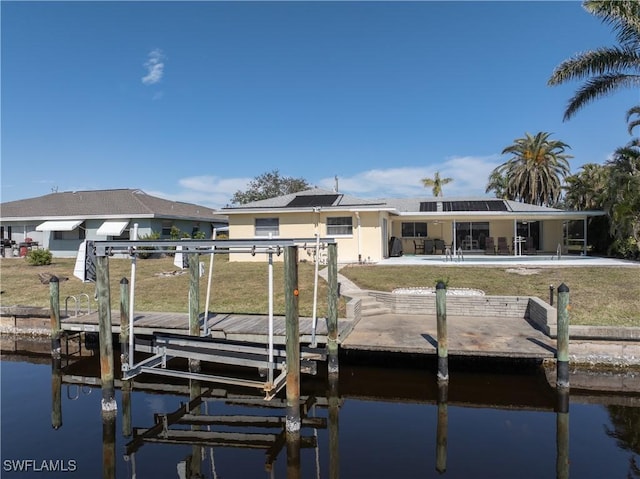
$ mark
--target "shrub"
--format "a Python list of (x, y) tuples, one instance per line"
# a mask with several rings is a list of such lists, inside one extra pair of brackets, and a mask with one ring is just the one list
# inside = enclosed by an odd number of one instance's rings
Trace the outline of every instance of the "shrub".
[(27, 262), (31, 265), (37, 266), (48, 265), (52, 264), (52, 254), (49, 249), (32, 249), (27, 253), (26, 258)]
[[(146, 252), (146, 250), (151, 250), (154, 248), (150, 247), (139, 246), (137, 249), (138, 253), (138, 257), (142, 259), (146, 259), (150, 257), (152, 253), (150, 252)], [(160, 233), (156, 232), (152, 232), (152, 233), (145, 235), (139, 237), (140, 240), (156, 240), (160, 239)]]

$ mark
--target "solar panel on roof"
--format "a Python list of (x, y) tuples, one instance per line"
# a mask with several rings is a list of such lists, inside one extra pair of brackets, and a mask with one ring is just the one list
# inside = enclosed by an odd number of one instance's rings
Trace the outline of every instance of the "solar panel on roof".
[(436, 212), (437, 210), (437, 202), (420, 202), (420, 206), (419, 211), (424, 212)]
[(289, 207), (305, 207), (328, 206), (332, 206), (338, 197), (338, 194), (330, 194), (326, 195), (301, 195), (297, 196), (286, 205)]
[(473, 211), (506, 211), (507, 209), (503, 201), (501, 200), (482, 200), (478, 201), (449, 201), (443, 202), (443, 211), (450, 212)]

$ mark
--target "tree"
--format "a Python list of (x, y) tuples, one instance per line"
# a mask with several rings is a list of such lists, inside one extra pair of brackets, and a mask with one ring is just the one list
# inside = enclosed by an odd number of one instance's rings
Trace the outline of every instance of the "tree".
[(505, 148), (501, 153), (513, 155), (506, 162), (494, 169), (490, 177), (497, 175), (507, 177), (507, 193), (515, 200), (538, 205), (552, 206), (556, 205), (560, 198), (562, 190), (562, 182), (569, 172), (569, 166), (568, 159), (572, 157), (564, 152), (569, 146), (561, 141), (549, 139), (550, 133), (540, 132), (533, 136), (526, 132), (526, 137), (516, 139), (513, 144)]
[(609, 169), (599, 164), (589, 163), (583, 165), (580, 172), (570, 176), (565, 179), (565, 203), (567, 207), (576, 210), (599, 210), (604, 207), (605, 199), (605, 194), (608, 182), (608, 177)]
[(448, 184), (454, 180), (451, 178), (441, 178), (439, 173), (437, 170), (433, 178), (424, 178), (421, 180), (424, 186), (428, 188), (432, 188), (432, 192), (434, 196), (438, 197), (439, 196), (443, 196), (442, 190), (442, 186)]
[(611, 231), (616, 239), (615, 249), (624, 256), (633, 258), (640, 255), (640, 139), (634, 139), (627, 145), (616, 150), (612, 159), (605, 164), (609, 169), (609, 178), (606, 207), (611, 221)]
[(554, 71), (548, 82), (549, 85), (558, 85), (571, 80), (586, 80), (569, 102), (564, 114), (564, 119), (568, 120), (579, 110), (587, 104), (623, 87), (637, 87), (640, 83), (640, 2), (633, 0), (610, 1), (606, 0), (588, 0), (582, 4), (589, 13), (601, 18), (604, 23), (612, 24), (619, 46), (604, 47), (578, 54), (560, 64)]
[(230, 203), (237, 204), (245, 204), (256, 201), (293, 193), (305, 190), (311, 187), (305, 179), (288, 177), (282, 177), (277, 169), (270, 172), (264, 173), (256, 177), (250, 182), (247, 190), (243, 191), (239, 190), (235, 192)]
[(491, 174), (485, 192), (486, 193), (493, 191), (496, 197), (497, 198), (510, 200), (514, 199), (508, 190), (508, 178), (499, 172), (495, 170)]

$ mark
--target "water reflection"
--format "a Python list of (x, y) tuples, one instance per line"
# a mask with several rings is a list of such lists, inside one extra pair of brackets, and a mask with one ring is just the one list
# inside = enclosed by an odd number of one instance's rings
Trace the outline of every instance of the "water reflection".
[[(76, 459), (81, 477), (129, 478), (138, 477), (315, 477), (322, 478), (433, 477), (554, 477), (638, 477), (640, 438), (640, 397), (633, 395), (558, 394), (538, 372), (520, 374), (452, 371), (449, 384), (438, 384), (433, 370), (385, 369), (341, 365), (340, 375), (307, 378), (301, 382), (301, 432), (296, 436), (285, 432), (286, 401), (282, 394), (268, 402), (253, 390), (189, 381), (176, 381), (142, 376), (130, 382), (116, 380), (119, 409), (113, 420), (104, 420), (100, 412), (100, 394), (87, 394), (100, 385), (100, 368), (96, 357), (68, 363), (46, 358), (42, 370), (35, 364), (17, 363), (10, 368), (5, 355), (2, 366), (3, 459), (20, 459), (48, 449), (59, 455)], [(33, 414), (17, 414), (27, 393), (33, 406)], [(31, 477), (5, 470), (2, 477)]]

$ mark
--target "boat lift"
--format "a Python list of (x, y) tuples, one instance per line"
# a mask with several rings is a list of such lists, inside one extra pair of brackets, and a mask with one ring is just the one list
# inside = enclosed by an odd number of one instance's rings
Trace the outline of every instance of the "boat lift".
[[(332, 245), (335, 256), (335, 239), (317, 237), (309, 239), (193, 240), (168, 240), (88, 241), (85, 247), (88, 257), (103, 258), (115, 255), (128, 255), (131, 259), (131, 285), (128, 316), (128, 354), (123, 355), (122, 379), (130, 379), (143, 373), (252, 387), (264, 391), (266, 399), (271, 399), (285, 386), (287, 377), (286, 345), (274, 344), (273, 281), (273, 254), (279, 256), (285, 248), (294, 247), (308, 251), (313, 248), (315, 259), (319, 262), (320, 250)], [(268, 261), (268, 336), (267, 343), (213, 339), (209, 327), (209, 302), (215, 254), (244, 253), (254, 255), (265, 255)], [(155, 332), (151, 339), (135, 338), (134, 309), (136, 260), (139, 253), (165, 253), (171, 249), (176, 249), (183, 255), (187, 255), (191, 279), (189, 303), (190, 335)], [(327, 346), (319, 347), (316, 343), (316, 319), (318, 270), (316, 265), (314, 290), (312, 344), (300, 346), (300, 365), (298, 369), (302, 373), (317, 374), (316, 360), (324, 361), (327, 357)], [(200, 371), (199, 362), (237, 366), (256, 369), (260, 375), (257, 379), (235, 376), (213, 375)], [(205, 314), (200, 314), (199, 297), (199, 277), (203, 275), (199, 259), (201, 255), (209, 255), (210, 259)], [(198, 365), (186, 371), (170, 369), (167, 362), (175, 358), (182, 358)], [(135, 363), (135, 351), (151, 353), (151, 356)], [(337, 306), (328, 308), (336, 313), (335, 323), (337, 328)], [(297, 282), (297, 263), (295, 277)], [(194, 290), (197, 297), (192, 298)]]

